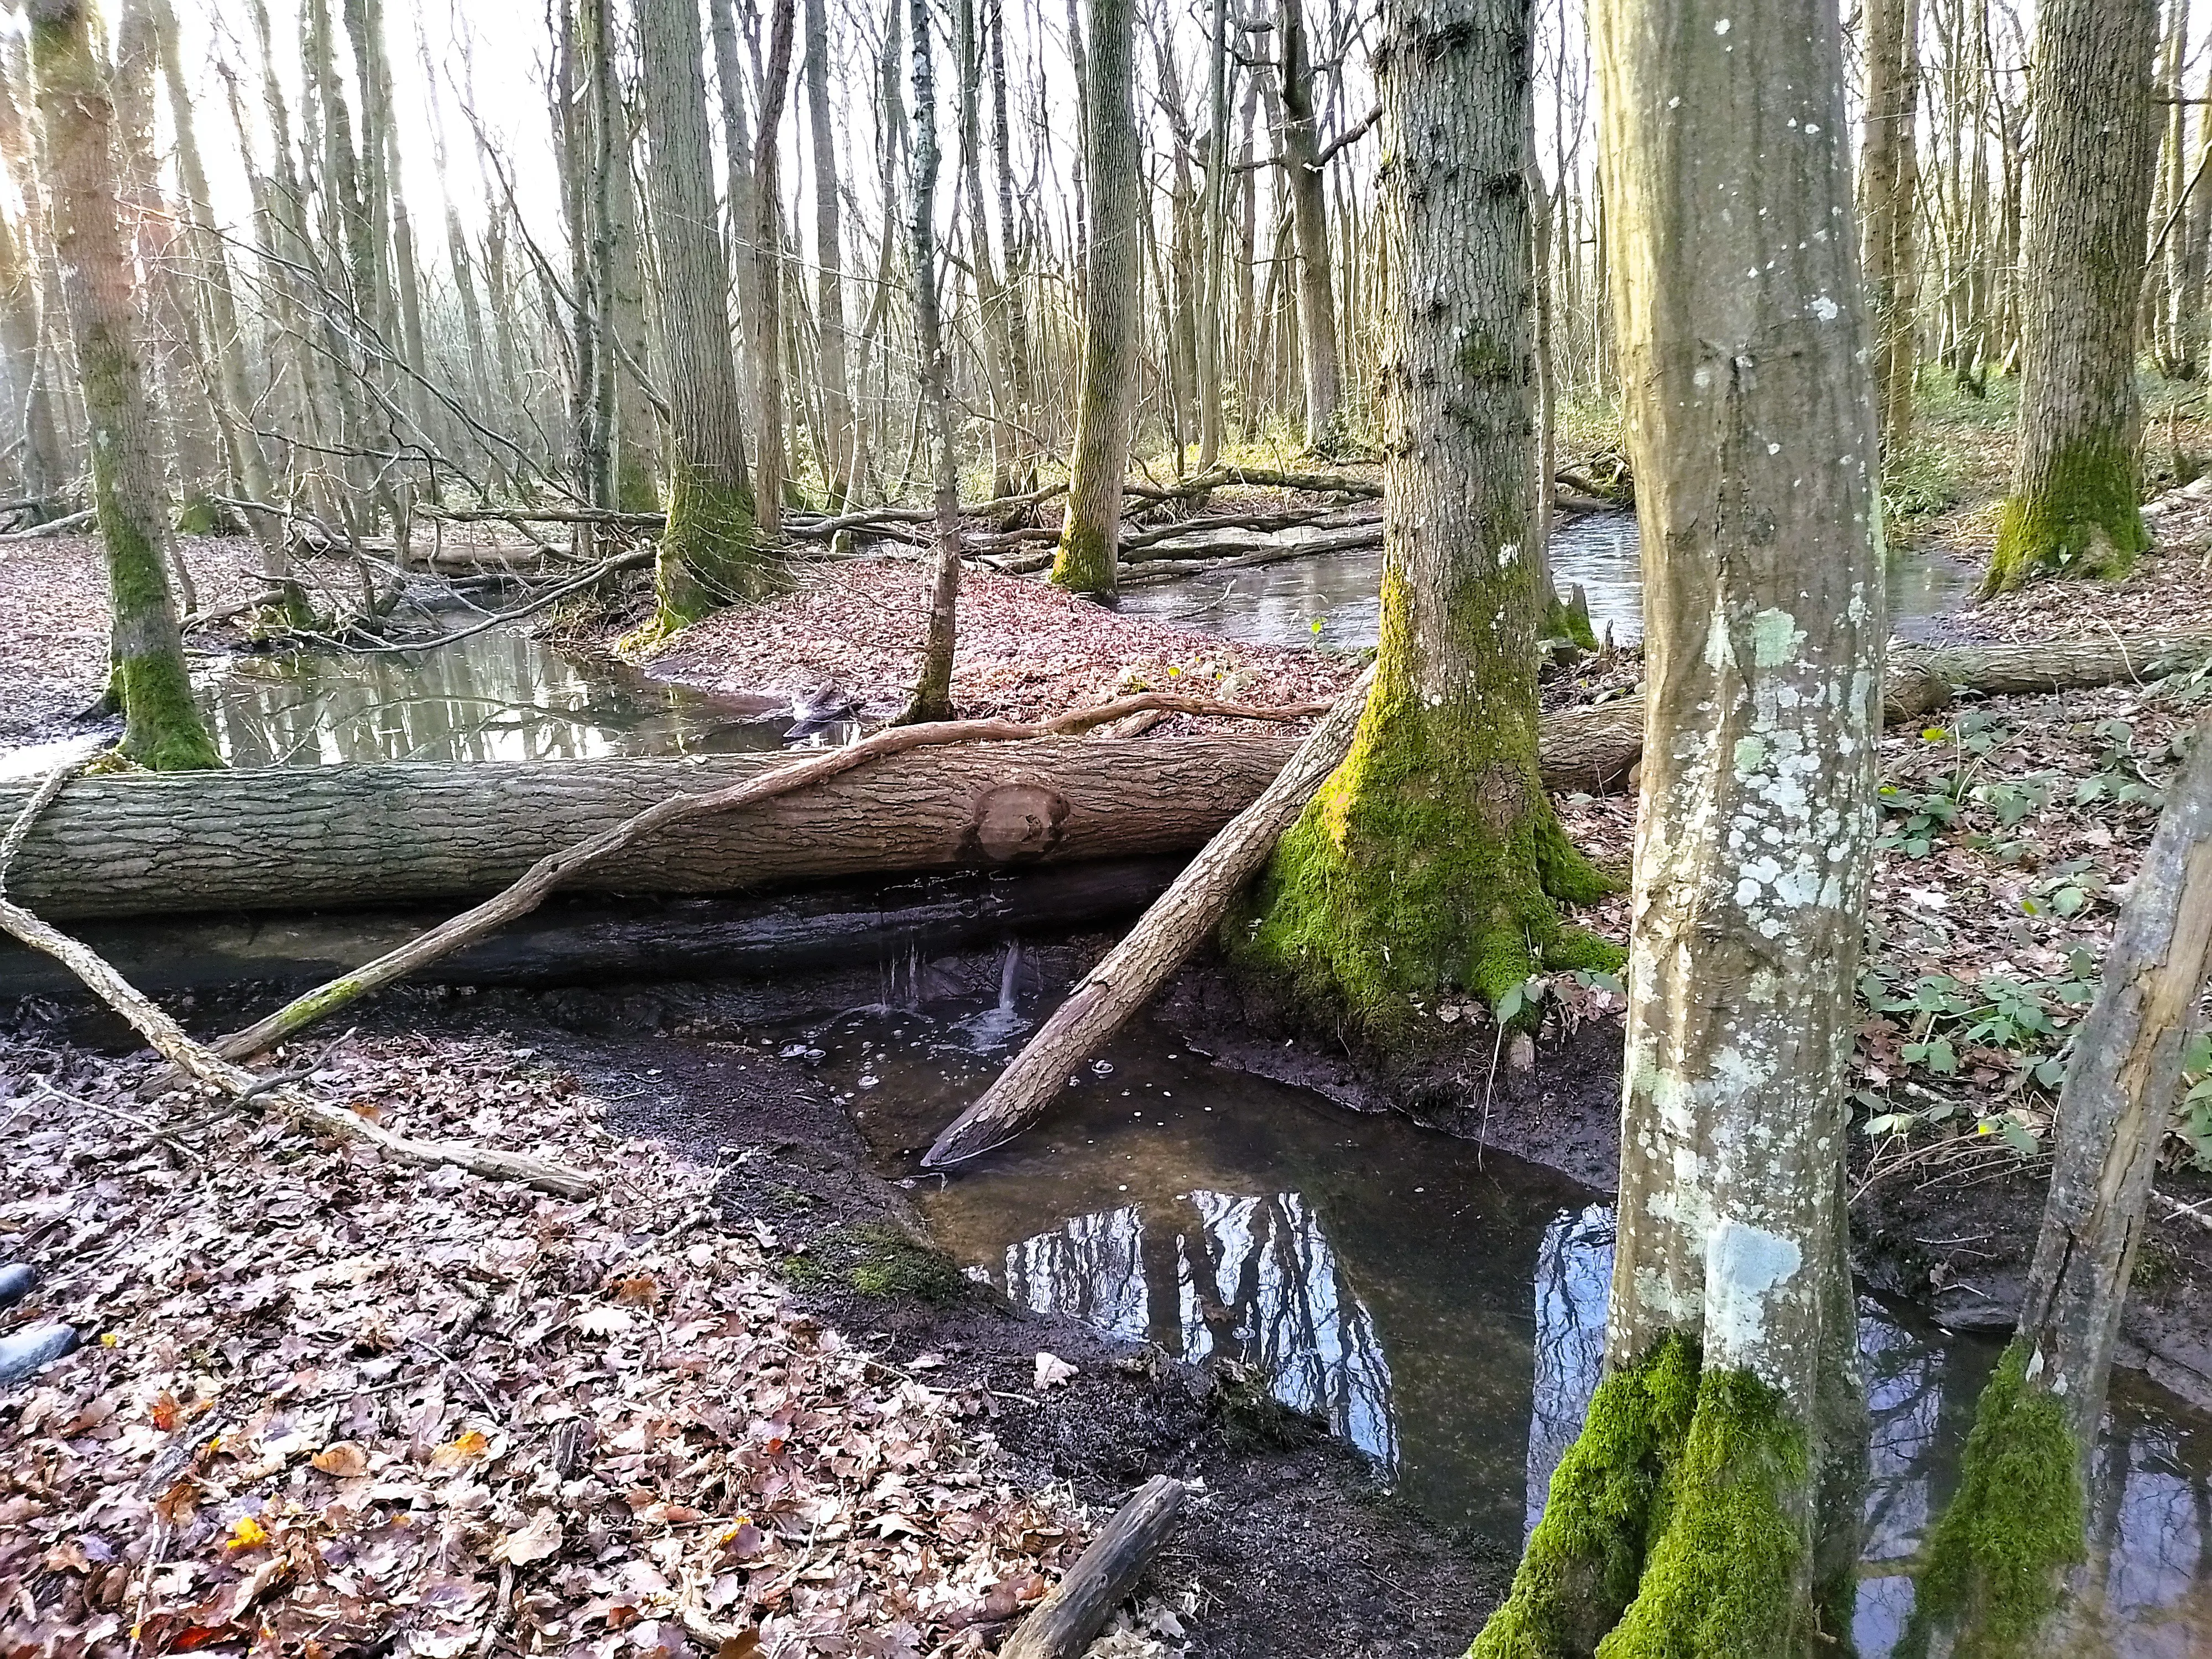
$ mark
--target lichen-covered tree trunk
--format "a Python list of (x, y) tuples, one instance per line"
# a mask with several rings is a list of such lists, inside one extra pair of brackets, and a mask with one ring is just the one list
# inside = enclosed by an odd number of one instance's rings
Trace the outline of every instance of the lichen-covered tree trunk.
[(1644, 553), (1647, 723), (1635, 879), (1616, 1249), (1603, 1382), (1582, 1436), (1561, 1464), (1510, 1597), (1474, 1645), (1477, 1656), (1655, 1655), (1802, 1659), (1849, 1642), (1851, 1547), (1863, 1449), (1843, 1180), (1856, 969), (1875, 832), (1885, 617), (1874, 414), (1850, 225), (1842, 33), (1834, 0), (1622, 0), (1594, 13), (1609, 254)]
[(1279, 58), (1283, 175), (1290, 204), (1297, 256), (1297, 293), (1307, 448), (1322, 455), (1333, 453), (1340, 444), (1340, 378), (1325, 173), (1320, 161), (1310, 50), (1301, 0), (1279, 0), (1277, 45)]
[(1085, 254), (1080, 379), (1066, 510), (1051, 575), (1052, 582), (1079, 592), (1110, 597), (1116, 592), (1121, 508), (1139, 380), (1142, 311), (1140, 148), (1133, 107), (1133, 0), (1093, 0), (1090, 7), (1085, 82), (1085, 182), (1089, 228)]
[(2054, 1170), (2015, 1338), (1979, 1404), (1956, 1496), (1937, 1525), (1916, 1598), (1917, 1641), (1947, 1634), (1956, 1655), (2002, 1659), (2058, 1651), (2062, 1571), (2084, 1553), (2084, 1483), (2156, 1164), (2212, 958), (2212, 730), (2200, 724), (2117, 927), (2096, 1003), (2079, 1030), (2057, 1109)]
[(141, 323), (113, 173), (114, 116), (93, 33), (94, 9), (88, 0), (35, 0), (30, 8), (32, 64), (41, 121), (41, 155), (54, 245), (90, 433), (94, 507), (106, 550), (112, 611), (112, 688), (120, 696), (126, 722), (123, 752), (151, 769), (174, 770), (218, 766), (220, 760), (193, 701), (166, 567), (169, 540), (165, 498), (149, 423), (139, 343)]
[(2034, 118), (2021, 286), (2021, 387), (2017, 456), (1985, 588), (1992, 592), (2016, 587), (2039, 574), (2118, 575), (2149, 543), (2139, 511), (2139, 402), (2135, 384), (2137, 315), (2157, 142), (2151, 83), (2158, 33), (2157, 0), (2050, 0), (2039, 9), (2033, 77)]
[(1383, 1030), (1407, 1018), (1407, 998), (1448, 984), (1498, 1000), (1547, 963), (1569, 965), (1603, 949), (1562, 927), (1554, 901), (1595, 897), (1604, 882), (1565, 841), (1537, 773), (1537, 642), (1543, 611), (1536, 546), (1535, 413), (1529, 296), (1530, 0), (1394, 0), (1385, 7), (1381, 64), (1384, 234), (1393, 251), (1383, 373), (1384, 562), (1376, 681), (1350, 752), (1279, 845), (1244, 915), (1226, 924), (1227, 945), (1253, 967), (1285, 975), (1309, 1000)]
[(756, 544), (753, 493), (745, 459), (742, 416), (726, 305), (730, 273), (716, 221), (698, 17), (694, 0), (637, 0), (641, 101), (652, 162), (647, 171), (657, 251), (661, 333), (672, 439), (665, 529), (656, 565), (659, 626), (665, 631), (682, 625), (719, 606), (760, 597), (777, 586), (778, 567)]
[(962, 547), (958, 514), (958, 470), (937, 271), (935, 204), (939, 161), (933, 33), (929, 0), (911, 0), (915, 137), (908, 228), (916, 340), (921, 356), (921, 391), (931, 448), (936, 549), (924, 649), (915, 688), (902, 718), (904, 722), (948, 720), (955, 715), (950, 690), (955, 645)]

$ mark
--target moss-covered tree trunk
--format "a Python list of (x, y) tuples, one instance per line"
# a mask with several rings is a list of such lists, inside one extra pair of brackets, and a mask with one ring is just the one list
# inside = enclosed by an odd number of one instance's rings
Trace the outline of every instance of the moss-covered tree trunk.
[(1229, 922), (1229, 945), (1258, 968), (1285, 974), (1310, 998), (1380, 1029), (1405, 1018), (1407, 998), (1449, 984), (1498, 1000), (1543, 965), (1583, 959), (1594, 945), (1563, 929), (1554, 900), (1593, 897), (1603, 883), (1565, 841), (1537, 774), (1537, 642), (1544, 607), (1537, 546), (1535, 397), (1529, 299), (1530, 8), (1527, 0), (1395, 0), (1385, 7), (1380, 66), (1384, 234), (1393, 252), (1384, 371), (1384, 562), (1377, 679), (1352, 750), (1278, 848), (1247, 916)]
[(2049, 0), (2039, 9), (2033, 78), (2034, 122), (2021, 280), (2021, 393), (2017, 456), (1985, 588), (1992, 592), (2016, 587), (2039, 574), (2118, 575), (2149, 543), (2139, 511), (2140, 407), (2135, 384), (2137, 316), (2157, 145), (2152, 77), (2158, 34), (2157, 0)]
[(1109, 598), (1115, 593), (1122, 489), (1138, 389), (1143, 302), (1140, 259), (1144, 192), (1135, 187), (1143, 161), (1133, 104), (1133, 9), (1132, 0), (1091, 0), (1084, 63), (1085, 174), (1089, 228), (1085, 253), (1080, 380), (1066, 511), (1051, 574), (1052, 582), (1076, 592)]
[(939, 287), (935, 216), (936, 190), (941, 161), (937, 124), (933, 45), (929, 0), (911, 0), (915, 135), (908, 228), (916, 339), (921, 356), (921, 392), (931, 449), (936, 548), (925, 641), (916, 685), (902, 720), (906, 722), (949, 720), (955, 714), (950, 693), (963, 550), (958, 513), (958, 470)]
[(753, 492), (746, 465), (740, 403), (726, 304), (730, 272), (716, 220), (699, 23), (694, 0), (637, 0), (641, 102), (651, 158), (647, 174), (656, 242), (663, 354), (672, 442), (666, 490), (666, 522), (656, 565), (659, 627), (672, 630), (721, 605), (759, 598), (777, 586), (778, 565), (756, 545)]
[(2096, 1004), (2078, 1033), (2057, 1109), (2054, 1170), (2015, 1339), (1979, 1404), (1956, 1496), (1938, 1524), (1916, 1598), (1916, 1644), (1944, 1633), (1958, 1655), (2002, 1659), (2063, 1650), (2062, 1571), (2084, 1554), (2084, 1483), (2159, 1153), (2212, 958), (2212, 729), (2200, 725), (2114, 933)]
[(1856, 961), (1873, 843), (1885, 616), (1874, 413), (1850, 224), (1841, 28), (1832, 0), (1622, 0), (1594, 13), (1611, 276), (1644, 546), (1647, 724), (1635, 884), (1616, 1253), (1607, 1328), (1607, 1372), (1582, 1436), (1561, 1464), (1511, 1595), (1474, 1647), (1477, 1655), (1809, 1659), (1849, 1643), (1852, 1540), (1863, 1453), (1843, 1180)]
[(166, 566), (170, 540), (166, 501), (148, 416), (140, 347), (141, 324), (113, 173), (114, 116), (94, 36), (94, 9), (85, 0), (38, 0), (30, 7), (32, 62), (41, 124), (41, 155), (53, 240), (89, 428), (94, 507), (106, 550), (112, 611), (112, 681), (126, 719), (123, 752), (151, 769), (173, 770), (216, 767), (221, 761), (194, 703)]

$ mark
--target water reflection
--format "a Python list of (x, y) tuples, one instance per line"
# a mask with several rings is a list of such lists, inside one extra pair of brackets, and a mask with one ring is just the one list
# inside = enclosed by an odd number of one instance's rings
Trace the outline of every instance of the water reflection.
[[(1328, 554), (1127, 592), (1118, 603), (1124, 613), (1155, 616), (1242, 641), (1361, 648), (1377, 642), (1381, 553), (1369, 550)], [(1581, 584), (1587, 594), (1595, 626), (1624, 643), (1641, 638), (1641, 580), (1636, 520), (1626, 513), (1603, 513), (1560, 521), (1553, 546), (1553, 574), (1559, 584)], [(1890, 558), (1888, 586), (1893, 629), (1901, 639), (1926, 639), (1933, 621), (1966, 603), (1973, 592), (1973, 573), (1936, 553), (1898, 550)]]
[[(1553, 1173), (1219, 1067), (1141, 1020), (1119, 1037), (1045, 1122), (953, 1182), (921, 1183), (915, 1194), (939, 1242), (1024, 1306), (1060, 1313), (1192, 1360), (1224, 1352), (1262, 1368), (1279, 1398), (1317, 1415), (1374, 1458), (1401, 1493), (1436, 1520), (1516, 1549), (1540, 1514), (1553, 1469), (1577, 1432), (1600, 1374), (1614, 1226), (1610, 1207)], [(2089, 1520), (2094, 1554), (2083, 1617), (2086, 1650), (2142, 1659), (2212, 1651), (2212, 1421), (2136, 1375), (2121, 1374), (2099, 1443)], [(1866, 1656), (1890, 1653), (1912, 1605), (1910, 1575), (1932, 1517), (1950, 1497), (1977, 1398), (2000, 1349), (1991, 1338), (1942, 1332), (1907, 1307), (1867, 1297), (1859, 1308), (1872, 1431), (1856, 1638)], [(806, 1033), (891, 1174), (911, 1172), (915, 1154), (998, 1069), (959, 1024), (988, 999), (860, 1012)]]
[(789, 722), (740, 715), (698, 695), (652, 684), (611, 666), (579, 665), (517, 627), (494, 629), (434, 651), (372, 654), (304, 653), (240, 658), (198, 691), (201, 704), (226, 762), (235, 767), (306, 766), (363, 761), (480, 762), (717, 752), (779, 747)]

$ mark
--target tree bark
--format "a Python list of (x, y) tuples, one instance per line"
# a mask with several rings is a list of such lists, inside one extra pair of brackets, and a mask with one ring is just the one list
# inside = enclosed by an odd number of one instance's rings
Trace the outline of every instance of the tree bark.
[(1279, 847), (1245, 920), (1228, 928), (1230, 946), (1257, 968), (1284, 975), (1310, 1001), (1382, 1030), (1411, 1018), (1409, 1000), (1448, 986), (1501, 1000), (1543, 966), (1602, 966), (1611, 953), (1562, 925), (1556, 902), (1595, 899), (1608, 884), (1567, 842), (1542, 787), (1539, 765), (1538, 641), (1545, 610), (1535, 537), (1538, 489), (1530, 290), (1531, 7), (1528, 0), (1402, 0), (1386, 8), (1380, 52), (1384, 239), (1395, 251), (1383, 362), (1383, 573), (1376, 689), (1349, 756)]
[(1600, 159), (1645, 565), (1647, 726), (1629, 968), (1619, 1220), (1603, 1381), (1581, 1437), (1560, 1466), (1511, 1597), (1476, 1643), (1474, 1655), (1696, 1652), (1804, 1659), (1849, 1641), (1863, 1442), (1844, 1206), (1845, 1078), (1856, 1029), (1856, 966), (1879, 812), (1875, 784), (1885, 626), (1876, 438), (1850, 223), (1843, 39), (1835, 0), (1626, 0), (1593, 15), (1604, 113)]
[(1000, 1659), (1070, 1659), (1084, 1652), (1115, 1608), (1135, 1588), (1151, 1559), (1172, 1533), (1186, 1493), (1182, 1483), (1168, 1476), (1154, 1476), (1123, 1504), (1072, 1568), (1000, 1650)]
[(1860, 178), (1863, 264), (1875, 345), (1875, 383), (1883, 455), (1898, 451), (1909, 435), (1917, 357), (1917, 229), (1918, 167), (1917, 131), (1920, 71), (1918, 42), (1921, 0), (1869, 0), (1865, 14), (1868, 90)]
[(1116, 590), (1121, 498), (1139, 385), (1142, 307), (1141, 234), (1144, 203), (1139, 184), (1142, 155), (1133, 107), (1133, 0), (1091, 0), (1084, 93), (1088, 239), (1084, 263), (1081, 370), (1067, 507), (1051, 580), (1078, 592), (1110, 598)]
[(1914, 1603), (1919, 1637), (1945, 1632), (1958, 1653), (2060, 1651), (2064, 1615), (2060, 1573), (2083, 1556), (2086, 1480), (2151, 1188), (2212, 958), (2212, 732), (2200, 724), (2117, 925), (2096, 1002), (2078, 1030), (2056, 1116), (2054, 1169), (2014, 1340), (1980, 1402), (1955, 1498), (1936, 1525)]
[(804, 67), (813, 174), (817, 335), (817, 377), (822, 398), (825, 444), (821, 460), (830, 510), (845, 510), (856, 443), (848, 376), (842, 273), (842, 220), (835, 136), (830, 114), (830, 41), (825, 0), (805, 0), (805, 55)]
[(222, 763), (192, 698), (167, 572), (170, 532), (144, 393), (138, 310), (111, 161), (115, 119), (92, 31), (94, 11), (88, 0), (38, 0), (30, 9), (32, 61), (41, 118), (42, 154), (55, 248), (91, 436), (94, 501), (106, 553), (112, 617), (112, 690), (120, 696), (126, 721), (122, 751), (145, 767), (162, 771), (210, 768)]
[(1321, 455), (1333, 454), (1340, 445), (1338, 428), (1340, 380), (1325, 173), (1320, 155), (1312, 82), (1313, 70), (1302, 0), (1279, 0), (1277, 35), (1282, 114), (1282, 172), (1290, 201), (1297, 256), (1297, 296), (1307, 449)]
[[(958, 469), (940, 305), (935, 224), (936, 191), (940, 166), (933, 32), (928, 0), (912, 0), (910, 15), (915, 132), (908, 233), (923, 417), (928, 424), (934, 510), (934, 567), (924, 644), (917, 681), (902, 723), (945, 721), (954, 718), (951, 693), (963, 548), (958, 497)], [(961, 96), (964, 113), (972, 101), (972, 89), (963, 85)], [(963, 143), (972, 138), (963, 113)]]
[(638, 0), (641, 100), (651, 157), (647, 175), (658, 254), (662, 341), (671, 415), (672, 449), (666, 502), (667, 520), (655, 571), (659, 628), (672, 630), (720, 605), (759, 598), (777, 585), (778, 568), (756, 544), (754, 495), (746, 465), (740, 401), (726, 305), (730, 273), (715, 216), (698, 20), (694, 0)]
[(769, 541), (781, 535), (784, 495), (789, 468), (785, 439), (781, 129), (791, 76), (795, 32), (795, 0), (775, 0), (771, 15), (769, 58), (764, 69), (752, 169), (753, 220), (748, 229), (757, 274), (752, 340), (754, 348), (759, 528)]
[(2137, 313), (2146, 248), (2146, 222), (2158, 145), (2151, 83), (2159, 28), (2157, 0), (2050, 0), (2039, 9), (2033, 78), (2034, 125), (2021, 294), (2023, 343), (2018, 453), (1985, 587), (1990, 593), (2016, 587), (2040, 574), (2118, 575), (2149, 543), (2138, 508), (2140, 409), (2135, 382)]

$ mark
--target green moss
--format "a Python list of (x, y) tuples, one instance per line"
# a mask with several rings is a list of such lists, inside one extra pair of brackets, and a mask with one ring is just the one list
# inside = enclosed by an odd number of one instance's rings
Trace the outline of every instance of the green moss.
[(652, 633), (663, 636), (723, 606), (767, 598), (783, 586), (781, 568), (755, 542), (755, 504), (749, 487), (723, 485), (704, 477), (699, 469), (680, 464), (672, 470), (666, 507), (666, 521), (655, 565), (657, 612)]
[(111, 482), (96, 480), (98, 518), (106, 550), (116, 649), (111, 665), (110, 693), (120, 702), (126, 722), (120, 749), (125, 756), (151, 771), (216, 769), (223, 764), (195, 702), (179, 637), (161, 550), (119, 509)]
[(1553, 1659), (1592, 1654), (1635, 1598), (1652, 1540), (1660, 1535), (1673, 1494), (1673, 1474), (1690, 1431), (1698, 1395), (1698, 1351), (1692, 1340), (1678, 1334), (1667, 1337), (1638, 1364), (1610, 1373), (1598, 1386), (1582, 1431), (1553, 1474), (1545, 1510), (1528, 1542), (1507, 1601), (1493, 1613), (1469, 1650), (1470, 1659)]
[(1409, 694), (1377, 690), (1350, 752), (1282, 840), (1255, 890), (1224, 926), (1224, 943), (1234, 960), (1250, 970), (1283, 975), (1309, 1001), (1340, 1009), (1370, 1029), (1385, 1032), (1407, 1018), (1408, 1000), (1448, 987), (1481, 995), (1493, 1004), (1544, 968), (1618, 967), (1619, 951), (1562, 925), (1557, 903), (1588, 903), (1615, 884), (1566, 841), (1537, 776), (1533, 757), (1443, 710), (1432, 714)]
[(216, 534), (226, 523), (226, 514), (213, 501), (204, 495), (187, 497), (179, 514), (175, 527), (179, 532), (188, 535), (204, 536)]
[(2083, 443), (2053, 454), (2039, 486), (2006, 499), (1984, 592), (1987, 595), (2018, 588), (2039, 576), (2054, 574), (2114, 578), (2123, 575), (2151, 543), (2139, 509), (2137, 465), (2132, 447), (2117, 443)]
[(918, 1301), (942, 1306), (959, 1300), (969, 1293), (969, 1284), (950, 1257), (920, 1242), (895, 1224), (877, 1221), (836, 1228), (815, 1241), (806, 1254), (787, 1258), (782, 1267), (788, 1279), (805, 1287), (838, 1282), (869, 1297)]
[(1106, 532), (1094, 526), (1079, 523), (1071, 517), (1064, 526), (1050, 574), (1051, 583), (1078, 593), (1111, 596), (1118, 590), (1115, 549)]
[(1981, 1396), (1963, 1462), (1960, 1486), (1934, 1530), (1926, 1565), (1917, 1582), (1915, 1609), (1902, 1651), (1924, 1653), (1936, 1632), (1950, 1632), (1954, 1659), (2021, 1659), (2037, 1651), (2039, 1628), (2061, 1600), (2063, 1571), (2084, 1555), (2086, 1513), (2079, 1451), (2059, 1400), (2026, 1381), (2027, 1345), (2016, 1340), (2008, 1349)]
[(1808, 1483), (1808, 1461), (1803, 1431), (1780, 1393), (1746, 1370), (1707, 1370), (1698, 1382), (1695, 1412), (1673, 1479), (1664, 1525), (1649, 1555), (1632, 1603), (1596, 1650), (1598, 1659), (1767, 1659), (1810, 1650), (1795, 1587), (1805, 1540), (1790, 1510)]
[(1546, 641), (1566, 640), (1581, 651), (1594, 652), (1599, 647), (1584, 590), (1577, 584), (1567, 598), (1554, 591), (1547, 602), (1542, 632)]

